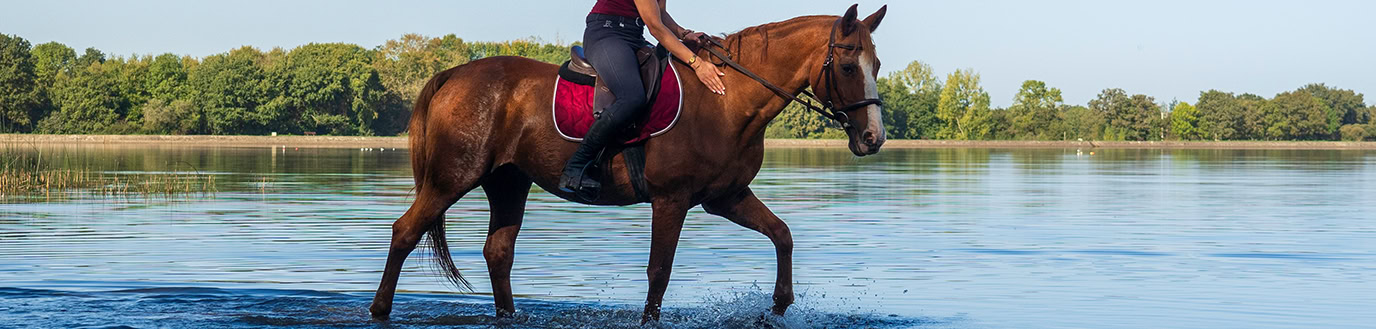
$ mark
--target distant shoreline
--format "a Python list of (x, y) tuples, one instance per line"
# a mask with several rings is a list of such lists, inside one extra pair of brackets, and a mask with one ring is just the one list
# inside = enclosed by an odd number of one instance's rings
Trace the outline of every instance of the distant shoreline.
[[(268, 147), (275, 146), (321, 148), (405, 148), (409, 147), (407, 137), (304, 136), (215, 136), (197, 135), (181, 136), (159, 135), (54, 135), (32, 134), (0, 134), (0, 146), (31, 144), (94, 145), (120, 145), (200, 147)], [(984, 148), (1073, 149), (1101, 148), (1110, 149), (1253, 149), (1300, 150), (1305, 149), (1328, 150), (1376, 150), (1376, 142), (1302, 141), (1229, 141), (1215, 142), (1193, 141), (1115, 142), (1101, 141), (985, 141), (922, 140), (888, 140), (884, 148)], [(766, 147), (787, 148), (846, 148), (846, 140), (782, 139), (771, 139), (766, 141)]]

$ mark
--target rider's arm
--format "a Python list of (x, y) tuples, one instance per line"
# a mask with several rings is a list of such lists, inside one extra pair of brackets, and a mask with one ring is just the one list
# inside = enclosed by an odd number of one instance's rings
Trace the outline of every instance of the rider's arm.
[(667, 10), (667, 0), (658, 0), (664, 25), (677, 37), (675, 38), (682, 40), (686, 33), (686, 29), (679, 25), (672, 17)]
[(695, 55), (678, 39), (673, 30), (668, 27), (658, 0), (635, 0), (636, 5), (642, 19), (645, 23), (651, 35), (655, 38), (673, 54), (678, 58), (686, 60), (690, 59)]
[(709, 64), (706, 60), (699, 58), (686, 47), (666, 24), (664, 18), (668, 16), (661, 7), (659, 2), (664, 0), (634, 0), (641, 17), (652, 35), (671, 53), (676, 57), (690, 64), (704, 84), (715, 93), (724, 94), (726, 88), (719, 78), (723, 73), (719, 72), (714, 65)]

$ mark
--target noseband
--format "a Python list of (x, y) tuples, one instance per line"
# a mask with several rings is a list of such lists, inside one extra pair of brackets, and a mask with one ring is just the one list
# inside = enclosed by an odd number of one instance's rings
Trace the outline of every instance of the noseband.
[(843, 129), (848, 129), (852, 128), (849, 117), (846, 113), (870, 105), (883, 105), (883, 100), (875, 98), (862, 100), (837, 109), (832, 102), (839, 93), (837, 89), (834, 65), (835, 49), (858, 50), (862, 48), (852, 44), (842, 44), (836, 43), (836, 35), (841, 23), (842, 17), (834, 23), (829, 35), (827, 55), (817, 81), (821, 84), (825, 78), (824, 99), (805, 90), (801, 93), (821, 103), (820, 107), (804, 100), (770, 82), (750, 71), (731, 59), (729, 55), (723, 53), (716, 48), (727, 49), (724, 45), (712, 38), (706, 38), (711, 43), (704, 47), (712, 55), (721, 59), (723, 63), (737, 70), (760, 83), (778, 95), (797, 103), (825, 117), (839, 122)]

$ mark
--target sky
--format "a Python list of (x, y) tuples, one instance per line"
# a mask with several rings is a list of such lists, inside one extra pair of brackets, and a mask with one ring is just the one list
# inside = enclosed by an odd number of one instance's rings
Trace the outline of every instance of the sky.
[[(1154, 96), (1158, 102), (1181, 101), (1194, 103), (1200, 92), (1211, 89), (1267, 96), (1318, 82), (1363, 93), (1376, 92), (1376, 1), (1275, 0), (967, 1), (859, 0), (861, 17), (888, 3), (890, 10), (874, 37), (886, 74), (916, 60), (929, 64), (942, 76), (958, 69), (971, 69), (980, 74), (995, 107), (1008, 106), (1023, 80), (1036, 79), (1062, 90), (1068, 104), (1084, 104), (1108, 87)], [(170, 53), (200, 57), (244, 46), (289, 48), (312, 42), (348, 42), (370, 48), (412, 32), (437, 37), (451, 33), (469, 41), (496, 41), (534, 37), (547, 42), (571, 43), (582, 38), (583, 18), (596, 0), (558, 0), (454, 1), (420, 0), (369, 1), (357, 0), (272, 0), (204, 1), (170, 0), (85, 1), (65, 0), (0, 0), (0, 33), (18, 35), (36, 44), (55, 40), (79, 50), (90, 46), (114, 55)], [(802, 15), (826, 14), (839, 15), (854, 1), (794, 0), (672, 0), (666, 6), (680, 24), (703, 32), (722, 33)]]

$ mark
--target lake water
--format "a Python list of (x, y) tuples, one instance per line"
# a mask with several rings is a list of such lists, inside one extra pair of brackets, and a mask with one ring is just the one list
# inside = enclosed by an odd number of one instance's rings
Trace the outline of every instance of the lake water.
[[(773, 248), (765, 237), (697, 209), (690, 213), (677, 254), (662, 326), (677, 328), (759, 327), (812, 328), (1263, 328), (1333, 328), (1375, 326), (1376, 266), (1376, 151), (975, 149), (891, 149), (861, 160), (840, 149), (772, 149), (753, 187), (761, 199), (790, 224), (795, 240), (795, 279), (799, 302), (785, 318), (761, 317), (770, 304), (775, 262)], [(96, 146), (52, 148), (18, 147), (65, 166), (122, 174), (191, 171), (215, 175), (217, 192), (207, 195), (110, 197), (76, 194), (0, 201), (0, 327), (375, 327), (366, 311), (384, 263), (391, 222), (409, 206), (411, 181), (406, 150)], [(453, 256), (478, 294), (459, 294), (430, 271), (422, 253), (414, 254), (403, 271), (393, 327), (636, 327), (647, 286), (645, 271), (649, 242), (648, 206), (609, 208), (570, 204), (543, 192), (532, 193), (512, 275), (520, 316), (513, 320), (492, 320), (490, 292), (481, 250), (487, 222), (486, 200), (477, 190), (449, 209), (447, 223)]]

